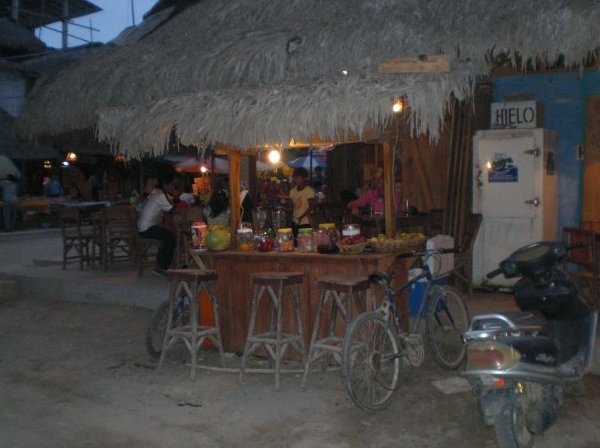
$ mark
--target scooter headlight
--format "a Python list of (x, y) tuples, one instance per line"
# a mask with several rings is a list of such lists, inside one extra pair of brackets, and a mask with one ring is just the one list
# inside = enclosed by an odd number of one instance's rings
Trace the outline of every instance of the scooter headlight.
[(467, 361), (466, 370), (505, 370), (510, 368), (519, 363), (521, 357), (520, 353), (511, 347), (497, 342), (489, 341), (484, 342), (477, 342), (470, 344), (467, 348)]

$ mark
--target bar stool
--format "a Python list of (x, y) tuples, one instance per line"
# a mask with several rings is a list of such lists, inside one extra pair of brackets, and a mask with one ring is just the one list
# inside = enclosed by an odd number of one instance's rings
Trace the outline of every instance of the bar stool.
[[(302, 388), (305, 389), (307, 379), (311, 363), (323, 357), (329, 358), (330, 354), (341, 365), (341, 348), (343, 337), (336, 336), (336, 321), (338, 309), (346, 325), (351, 321), (352, 311), (352, 303), (348, 298), (361, 298), (366, 296), (365, 292), (371, 289), (368, 277), (360, 276), (351, 277), (339, 275), (328, 275), (317, 278), (317, 286), (321, 291), (313, 324), (312, 335), (302, 381)], [(323, 338), (317, 340), (319, 333), (323, 311), (331, 297), (331, 315), (328, 325), (327, 335)], [(357, 306), (362, 312), (366, 307), (366, 303), (356, 302)], [(327, 367), (327, 361), (322, 367)]]
[[(264, 346), (268, 354), (275, 362), (275, 380), (276, 390), (279, 390), (280, 380), (281, 361), (289, 345), (302, 355), (303, 366), (306, 362), (306, 354), (302, 329), (303, 325), (299, 307), (299, 288), (304, 279), (304, 272), (263, 272), (251, 275), (251, 283), (254, 288), (248, 332), (241, 364), (239, 381), (242, 382), (248, 357), (259, 347)], [(271, 300), (271, 319), (269, 331), (263, 333), (255, 334), (256, 317), (260, 302), (265, 292)], [(290, 300), (296, 317), (296, 333), (283, 333), (283, 325), (282, 306), (285, 291)]]
[[(191, 380), (195, 378), (197, 362), (197, 352), (206, 339), (210, 340), (219, 351), (221, 362), (224, 368), (224, 356), (219, 321), (218, 300), (214, 290), (214, 282), (218, 276), (216, 271), (212, 270), (182, 269), (171, 269), (167, 271), (167, 278), (171, 283), (169, 302), (168, 320), (158, 369), (161, 370), (168, 350), (181, 338), (191, 354)], [(199, 293), (203, 288), (212, 302), (214, 326), (204, 326), (199, 324)], [(189, 299), (189, 322), (184, 322), (179, 326), (172, 328), (174, 316), (174, 312), (182, 293)]]

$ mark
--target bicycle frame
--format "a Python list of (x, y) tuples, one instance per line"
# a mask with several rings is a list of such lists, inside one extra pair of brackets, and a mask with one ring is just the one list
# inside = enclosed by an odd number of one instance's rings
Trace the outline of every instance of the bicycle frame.
[(388, 283), (385, 286), (384, 300), (388, 305), (391, 311), (398, 335), (405, 334), (400, 323), (400, 318), (394, 298), (407, 289), (424, 278), (426, 279), (426, 287), (424, 292), (423, 299), (420, 304), (416, 317), (411, 325), (409, 322), (409, 329), (408, 334), (416, 334), (419, 330), (421, 321), (424, 317), (424, 313), (428, 306), (431, 295), (431, 291), (434, 289), (441, 289), (441, 287), (434, 284), (434, 279), (427, 263), (424, 263), (423, 272), (412, 279), (409, 280), (395, 291)]

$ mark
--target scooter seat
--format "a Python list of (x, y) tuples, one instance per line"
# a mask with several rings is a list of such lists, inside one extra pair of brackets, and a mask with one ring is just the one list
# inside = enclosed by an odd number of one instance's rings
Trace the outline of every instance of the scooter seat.
[(526, 332), (537, 333), (548, 333), (548, 321), (542, 314), (536, 311), (521, 311), (517, 312), (502, 313), (508, 320), (511, 324), (512, 329)]
[(481, 315), (474, 317), (467, 333), (476, 338), (485, 338), (501, 333), (505, 334), (518, 332), (529, 333), (548, 333), (548, 322), (541, 314), (534, 311), (529, 311), (525, 312), (518, 312), (500, 313)]

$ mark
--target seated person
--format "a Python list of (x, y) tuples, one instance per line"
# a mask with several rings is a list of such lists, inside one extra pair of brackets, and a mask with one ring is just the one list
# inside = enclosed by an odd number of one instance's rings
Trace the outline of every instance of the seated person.
[(48, 197), (59, 197), (64, 195), (64, 191), (62, 186), (58, 180), (57, 176), (53, 176), (48, 182), (44, 183), (44, 195)]
[[(368, 206), (372, 216), (383, 216), (384, 212), (385, 204), (383, 190), (383, 181), (376, 181), (371, 189), (367, 189), (356, 199), (347, 203), (347, 208), (351, 209), (353, 214), (360, 214), (359, 208)], [(399, 210), (400, 204), (400, 198), (396, 191), (394, 194), (394, 199), (396, 210)]]
[(171, 265), (173, 258), (176, 241), (175, 234), (163, 226), (163, 214), (170, 212), (173, 208), (173, 204), (170, 196), (174, 189), (176, 182), (173, 174), (167, 174), (158, 180), (157, 185), (153, 188), (145, 202), (140, 214), (138, 221), (138, 235), (142, 238), (159, 239), (162, 243), (156, 258), (156, 266), (152, 272), (162, 277), (166, 277), (166, 271)]
[(209, 199), (207, 205), (204, 210), (204, 212), (208, 225), (229, 225), (230, 214), (229, 205), (229, 193), (223, 188), (217, 188), (213, 193)]

